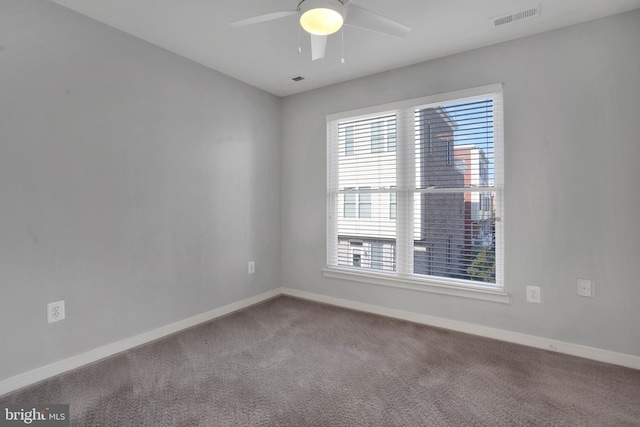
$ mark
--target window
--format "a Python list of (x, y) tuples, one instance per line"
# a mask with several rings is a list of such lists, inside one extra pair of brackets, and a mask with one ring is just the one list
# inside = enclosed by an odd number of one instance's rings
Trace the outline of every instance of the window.
[(347, 192), (355, 189), (353, 188), (345, 188), (344, 201), (344, 218), (357, 218), (357, 208), (356, 201), (357, 193), (349, 193)]
[[(397, 196), (395, 192), (389, 194), (390, 203), (389, 204), (389, 218), (392, 219), (396, 219), (397, 213)], [(392, 189), (394, 188), (393, 186)]]
[(386, 151), (395, 151), (396, 147), (396, 137), (395, 120), (387, 118), (381, 117), (370, 123), (371, 147), (371, 153)]
[[(370, 193), (366, 193), (355, 192), (356, 188), (348, 187), (343, 190), (345, 191), (343, 199), (343, 218), (371, 218), (372, 212), (371, 213), (372, 205)], [(363, 187), (358, 190), (366, 190), (370, 187)]]
[[(371, 209), (371, 193), (359, 193), (359, 218), (371, 218), (372, 214)], [(360, 190), (365, 190), (370, 189), (370, 187), (361, 187)]]
[(355, 138), (354, 131), (353, 127), (349, 126), (345, 128), (345, 143), (344, 147), (346, 156), (352, 155), (354, 154)]
[(361, 267), (362, 259), (362, 251), (363, 243), (361, 242), (351, 242), (352, 254), (352, 265), (355, 267)]
[[(401, 283), (434, 291), (432, 285), (495, 294), (495, 300), (504, 301), (503, 270), (502, 193), (503, 181), (502, 132), (502, 90), (500, 84), (333, 115), (327, 117), (328, 137), (327, 274), (351, 274), (378, 283), (384, 279), (390, 284)], [(363, 244), (356, 253), (351, 240), (356, 239)], [(344, 215), (339, 215), (335, 207), (343, 205)]]
[(384, 245), (379, 242), (372, 242), (371, 247), (371, 269), (377, 269), (382, 270), (384, 267)]

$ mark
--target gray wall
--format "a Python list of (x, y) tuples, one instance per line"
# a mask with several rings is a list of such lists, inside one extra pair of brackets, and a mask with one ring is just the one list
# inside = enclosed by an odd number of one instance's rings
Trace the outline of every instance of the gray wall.
[[(638, 268), (640, 257), (640, 115), (640, 9), (636, 11), (461, 54), (285, 98), (283, 102), (282, 193), (282, 285), (311, 292), (596, 347), (640, 356), (639, 321), (640, 282)], [(513, 295), (509, 305), (323, 278), (320, 271), (325, 264), (326, 141), (325, 115), (388, 102), (497, 83), (504, 82), (506, 174), (506, 269), (506, 290)], [(577, 277), (594, 279), (595, 299), (576, 296)], [(525, 303), (525, 285), (542, 286), (543, 304)]]
[[(269, 290), (280, 285), (280, 217), (279, 164), (280, 136), (280, 99), (43, 0), (1, 0), (0, 5), (0, 338), (0, 380)], [(65, 299), (68, 319), (51, 325), (46, 323), (46, 303)], [(247, 275), (248, 260), (256, 260), (256, 275)]]

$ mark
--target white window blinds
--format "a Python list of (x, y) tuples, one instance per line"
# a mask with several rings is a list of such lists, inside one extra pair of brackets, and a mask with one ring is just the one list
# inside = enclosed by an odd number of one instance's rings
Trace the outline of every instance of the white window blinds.
[(328, 173), (327, 262), (329, 268), (353, 270), (363, 274), (395, 276), (442, 284), (502, 289), (502, 216), (503, 159), (502, 152), (502, 98), (500, 85), (486, 87), (328, 116)]

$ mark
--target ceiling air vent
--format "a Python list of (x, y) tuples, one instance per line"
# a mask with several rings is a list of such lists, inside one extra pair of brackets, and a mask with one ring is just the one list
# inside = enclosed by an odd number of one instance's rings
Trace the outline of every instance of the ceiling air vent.
[(287, 77), (279, 80), (277, 82), (283, 85), (293, 85), (306, 79), (302, 76), (298, 75), (296, 76)]
[(495, 28), (499, 27), (520, 21), (532, 18), (539, 16), (540, 12), (540, 5), (536, 5), (527, 9), (496, 17), (490, 19), (491, 27)]

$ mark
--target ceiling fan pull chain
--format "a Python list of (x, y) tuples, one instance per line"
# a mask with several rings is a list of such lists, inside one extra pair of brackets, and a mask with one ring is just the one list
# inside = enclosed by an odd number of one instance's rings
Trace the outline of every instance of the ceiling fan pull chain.
[(341, 64), (345, 64), (344, 53), (344, 28), (343, 26), (341, 30), (342, 46), (342, 53)]

